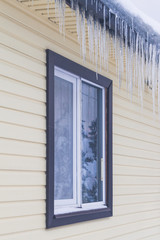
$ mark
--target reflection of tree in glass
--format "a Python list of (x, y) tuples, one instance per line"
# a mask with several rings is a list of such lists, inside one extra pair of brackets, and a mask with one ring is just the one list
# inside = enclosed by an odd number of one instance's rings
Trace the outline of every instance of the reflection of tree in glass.
[(98, 201), (98, 190), (97, 171), (97, 120), (93, 121), (92, 121), (89, 127), (89, 133), (85, 132), (84, 127), (84, 122), (86, 121), (82, 121), (82, 193), (83, 203), (94, 202)]

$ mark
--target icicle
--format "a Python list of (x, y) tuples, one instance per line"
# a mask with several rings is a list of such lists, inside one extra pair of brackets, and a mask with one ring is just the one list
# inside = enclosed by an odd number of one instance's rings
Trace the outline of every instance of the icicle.
[(65, 7), (66, 5), (65, 0), (55, 0), (55, 11), (56, 17), (58, 14), (59, 20), (59, 30), (62, 35), (62, 32), (65, 36)]
[(99, 56), (100, 70), (101, 72), (102, 62), (102, 55), (103, 57), (102, 48), (102, 37), (101, 26), (102, 25), (98, 24), (98, 37), (99, 49), (98, 53), (99, 51)]
[(156, 47), (154, 44), (153, 48), (152, 63), (152, 92), (153, 106), (153, 112), (155, 115), (155, 95), (156, 85), (155, 72), (156, 60), (155, 62), (156, 58)]
[(117, 67), (117, 71), (116, 69), (117, 74), (117, 78), (119, 83), (119, 87), (120, 89), (121, 79), (121, 55), (120, 46), (120, 42), (118, 39), (117, 44), (117, 65), (116, 63)]
[(73, 11), (74, 4), (74, 0), (70, 0), (71, 4), (71, 7)]
[(149, 61), (148, 66), (149, 64), (148, 71), (148, 77), (149, 87), (151, 87), (151, 86), (152, 82), (151, 84), (152, 78), (151, 74), (152, 72), (152, 53), (153, 47), (151, 43), (149, 46)]
[(80, 33), (80, 15), (78, 3), (77, 2), (76, 9), (76, 24), (77, 30), (78, 40), (80, 44), (81, 35), (80, 37), (80, 35), (81, 31)]
[[(113, 36), (111, 36), (112, 43), (112, 47), (114, 50), (115, 46), (115, 40)], [(114, 59), (115, 57), (115, 51), (113, 50), (112, 52), (110, 47), (110, 53)]]
[(122, 76), (123, 78), (124, 64), (124, 22), (122, 19), (121, 26), (121, 68)]
[(109, 29), (111, 29), (111, 9), (109, 9)]
[[(139, 44), (139, 33), (137, 33), (136, 38), (136, 51), (135, 49), (136, 53), (135, 51), (136, 57), (135, 70), (135, 77), (137, 81), (138, 77), (138, 58)], [(136, 84), (136, 83), (135, 82), (135, 84)]]
[(121, 20), (120, 23), (120, 38), (119, 43), (120, 41), (119, 46), (119, 51), (118, 49), (119, 55), (119, 61), (118, 59), (119, 64), (118, 62), (119, 68), (119, 88), (121, 88), (122, 77), (123, 71), (123, 20)]
[(106, 62), (105, 62), (106, 46), (106, 7), (107, 6), (103, 5), (103, 28), (101, 30), (101, 49), (100, 56), (102, 59), (103, 66), (105, 66)]
[[(50, 0), (47, 0), (47, 13), (49, 19), (49, 8)], [(33, 2), (32, 3), (33, 5)]]
[(65, 35), (65, 12), (66, 4), (65, 0), (61, 0), (61, 6), (60, 7), (62, 19), (61, 26), (63, 35)]
[(109, 69), (109, 52), (110, 46), (109, 48), (110, 42), (110, 38), (109, 33), (108, 31), (105, 35), (106, 37), (104, 55), (104, 61), (107, 68), (107, 72)]
[(85, 10), (87, 11), (88, 0), (85, 0)]
[(158, 107), (159, 119), (160, 117), (160, 53), (158, 56)]
[(138, 82), (139, 94), (141, 102), (141, 106), (143, 107), (143, 84), (142, 69), (142, 47), (141, 49), (142, 45), (142, 39), (143, 38), (139, 37), (139, 62), (138, 60), (139, 73)]
[(149, 49), (147, 48), (149, 48), (148, 39), (148, 31), (147, 34), (147, 41), (145, 45), (145, 49), (146, 61), (145, 73), (146, 81), (147, 86), (149, 84), (148, 80), (149, 82), (148, 76), (149, 70), (148, 69), (148, 65), (149, 57), (148, 59), (149, 54), (148, 53)]
[(134, 32), (134, 18), (132, 18), (132, 32)]
[(142, 90), (144, 91), (144, 86), (145, 82), (144, 75), (144, 50), (143, 37), (141, 40), (141, 48), (142, 54), (141, 58), (142, 64), (142, 88), (143, 86)]
[(90, 15), (87, 20), (88, 31), (88, 35), (89, 49), (89, 54), (90, 60), (93, 64), (94, 62), (94, 21), (92, 16)]
[(106, 8), (104, 4), (103, 7), (103, 27), (106, 28)]
[(116, 48), (117, 42), (117, 25), (118, 17), (119, 16), (115, 15), (115, 59), (117, 55), (116, 56), (117, 52)]
[(135, 55), (136, 49), (136, 34), (134, 30), (133, 33), (133, 87), (135, 87), (136, 83), (136, 53)]
[(55, 0), (55, 16), (58, 20), (59, 18), (59, 13), (58, 4), (58, 0)]
[(81, 47), (82, 45), (82, 51), (83, 61), (85, 61), (86, 53), (86, 44), (85, 29), (85, 13), (84, 10), (81, 14), (81, 34), (82, 42)]
[(129, 33), (130, 39), (130, 46), (129, 50), (130, 48), (129, 59), (129, 88), (131, 99), (132, 99), (133, 84), (133, 67), (132, 63), (133, 53), (133, 43), (132, 34), (132, 30), (133, 29), (129, 28), (129, 31), (130, 35)]
[(128, 63), (127, 65), (128, 61), (128, 57), (127, 59), (128, 53), (128, 26), (126, 21), (125, 24), (125, 55), (126, 69), (126, 88), (128, 88)]
[(98, 11), (98, 0), (96, 0), (96, 14)]
[(98, 79), (98, 21), (95, 21), (94, 26), (94, 32), (95, 46), (95, 57), (96, 71), (96, 75)]

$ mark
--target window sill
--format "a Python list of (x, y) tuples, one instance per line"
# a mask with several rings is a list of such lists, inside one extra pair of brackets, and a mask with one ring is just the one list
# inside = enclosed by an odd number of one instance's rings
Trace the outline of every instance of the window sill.
[(83, 204), (82, 207), (74, 206), (76, 205), (72, 206), (67, 206), (59, 208), (55, 208), (55, 215), (64, 214), (70, 214), (78, 212), (93, 210), (100, 209), (105, 209), (108, 207), (102, 202), (97, 202), (99, 203), (95, 203)]
[(73, 212), (73, 210), (71, 213), (55, 214), (50, 220), (52, 221), (47, 221), (46, 224), (47, 224), (47, 228), (57, 227), (59, 226), (71, 224), (80, 222), (85, 221), (93, 220), (102, 218), (111, 217), (112, 215), (112, 208), (106, 207), (107, 206), (102, 206), (101, 208), (89, 210), (86, 209), (85, 211), (84, 209), (82, 210)]

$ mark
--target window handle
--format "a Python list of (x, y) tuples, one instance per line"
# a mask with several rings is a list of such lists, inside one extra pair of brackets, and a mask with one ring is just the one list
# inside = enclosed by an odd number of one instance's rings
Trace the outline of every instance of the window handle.
[(104, 175), (103, 177), (104, 174), (104, 170), (103, 172), (104, 168), (103, 170), (104, 164), (103, 158), (101, 158), (101, 181), (103, 181)]

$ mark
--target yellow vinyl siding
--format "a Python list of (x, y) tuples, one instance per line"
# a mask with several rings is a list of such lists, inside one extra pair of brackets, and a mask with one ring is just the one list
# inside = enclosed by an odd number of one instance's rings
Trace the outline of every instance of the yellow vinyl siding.
[(88, 61), (84, 64), (80, 55), (79, 46), (74, 37), (66, 33), (65, 39), (60, 34), (57, 26), (44, 20), (37, 14), (31, 12), (15, 0), (1, 0), (0, 5), (0, 109), (0, 239), (5, 240), (77, 240), (146, 240), (160, 240), (160, 122), (158, 114), (152, 115), (152, 95), (147, 89), (144, 95), (144, 107), (142, 108), (136, 91), (133, 92), (132, 102), (123, 82), (121, 91), (118, 87), (118, 82), (115, 75), (116, 70), (113, 59), (110, 63), (110, 70), (109, 74), (102, 70), (102, 74), (113, 80), (113, 180), (113, 217), (70, 225), (48, 230), (45, 229), (46, 153), (46, 57), (45, 50), (48, 48), (66, 57), (95, 71), (95, 66)]
[[(35, 201), (44, 200), (46, 192), (45, 191), (45, 187), (41, 186), (42, 185), (34, 186), (23, 186), (17, 185), (19, 186), (14, 186), (8, 185), (10, 186), (1, 186), (0, 189), (0, 196), (1, 194), (0, 201), (2, 203), (8, 202), (12, 202), (27, 201)], [(45, 201), (44, 202), (45, 204)], [(3, 204), (2, 205), (3, 207)]]

